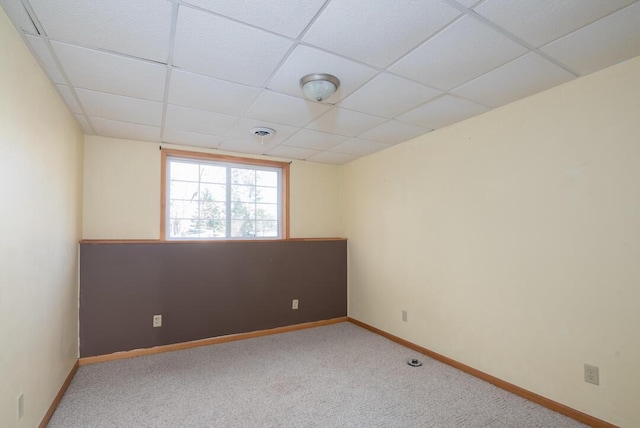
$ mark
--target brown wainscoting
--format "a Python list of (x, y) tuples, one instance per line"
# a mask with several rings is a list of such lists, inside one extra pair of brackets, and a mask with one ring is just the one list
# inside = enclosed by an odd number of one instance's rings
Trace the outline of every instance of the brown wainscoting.
[[(166, 242), (106, 243), (82, 242), (80, 248), (80, 357), (88, 357), (274, 328), (347, 316), (347, 240), (282, 240), (278, 241), (226, 242)], [(152, 328), (153, 314), (162, 314), (162, 327)], [(292, 310), (292, 299), (299, 299), (299, 310)]]
[(345, 322), (348, 320), (346, 316), (338, 318), (275, 328), (271, 329), (210, 338), (175, 344), (159, 346), (151, 348), (120, 352), (104, 355), (80, 358), (78, 363), (81, 365), (93, 364), (102, 362), (143, 356), (175, 351), (241, 340), (295, 331), (334, 324)]
[(58, 393), (54, 399), (47, 412), (38, 426), (40, 428), (46, 428), (52, 417), (57, 407), (62, 399), (64, 394), (68, 388), (79, 367), (79, 363), (77, 359), (70, 372), (66, 378)]
[(349, 317), (348, 320), (352, 323), (384, 337), (403, 346), (414, 350), (462, 371), (488, 382), (494, 385), (566, 416), (595, 428), (619, 428), (609, 423), (559, 403), (539, 395), (486, 373), (425, 348), (391, 334), (372, 326), (353, 318)]

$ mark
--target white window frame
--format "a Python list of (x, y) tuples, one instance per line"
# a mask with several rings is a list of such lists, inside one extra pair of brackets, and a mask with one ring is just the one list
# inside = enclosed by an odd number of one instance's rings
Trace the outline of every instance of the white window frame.
[[(191, 240), (202, 241), (209, 240), (214, 241), (237, 240), (280, 240), (289, 239), (289, 163), (275, 161), (196, 152), (168, 149), (162, 148), (161, 153), (161, 227), (160, 236), (162, 241), (172, 241)], [(170, 188), (169, 160), (182, 160), (190, 162), (208, 164), (215, 164), (227, 167), (236, 167), (260, 170), (277, 170), (279, 174), (278, 192), (279, 196), (278, 203), (278, 218), (279, 228), (277, 237), (229, 237), (229, 227), (227, 226), (227, 236), (223, 238), (207, 237), (196, 237), (192, 238), (180, 237), (170, 237), (168, 232), (169, 222), (169, 203), (170, 197), (169, 192)], [(227, 223), (232, 219), (227, 218)]]

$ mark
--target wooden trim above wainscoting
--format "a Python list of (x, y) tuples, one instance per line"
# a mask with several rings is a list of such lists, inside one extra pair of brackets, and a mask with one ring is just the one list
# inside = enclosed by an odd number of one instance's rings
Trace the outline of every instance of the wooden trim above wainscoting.
[(47, 412), (38, 426), (40, 428), (46, 428), (59, 404), (63, 397), (78, 369), (79, 363), (77, 359), (64, 382), (49, 408)]
[(346, 241), (348, 238), (334, 237), (330, 237), (328, 238), (299, 238), (277, 239), (270, 239), (248, 240), (241, 239), (231, 240), (206, 240), (202, 239), (186, 240), (171, 240), (149, 239), (84, 239), (79, 241), (80, 244), (169, 244), (178, 243), (182, 244), (187, 243), (196, 243), (200, 244), (205, 243), (234, 243), (281, 242), (300, 242), (323, 241)]
[(78, 360), (80, 365), (84, 365), (129, 358), (175, 351), (216, 344), (229, 342), (253, 338), (295, 331), (322, 326), (340, 323), (348, 321), (347, 317), (340, 317), (331, 319), (311, 322), (256, 331), (222, 336), (192, 341), (174, 344), (158, 346), (150, 348), (119, 352), (103, 355), (81, 358)]
[(549, 399), (503, 380), (464, 364), (386, 332), (353, 318), (348, 317), (348, 321), (354, 324), (386, 338), (394, 342), (432, 358), (494, 385), (500, 388), (543, 406), (551, 410), (569, 417), (575, 420), (595, 428), (619, 428), (609, 423)]

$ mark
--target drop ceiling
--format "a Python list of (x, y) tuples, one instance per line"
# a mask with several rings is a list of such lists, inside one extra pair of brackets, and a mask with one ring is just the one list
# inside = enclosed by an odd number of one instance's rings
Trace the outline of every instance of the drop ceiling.
[[(175, 144), (336, 164), (342, 164), (590, 73), (640, 55), (640, 0), (238, 0), (0, 0), (1, 4), (86, 134)], [(308, 73), (331, 73), (341, 80), (340, 89), (323, 104), (305, 100), (298, 80)], [(276, 135), (262, 144), (248, 131), (257, 125), (276, 129)]]

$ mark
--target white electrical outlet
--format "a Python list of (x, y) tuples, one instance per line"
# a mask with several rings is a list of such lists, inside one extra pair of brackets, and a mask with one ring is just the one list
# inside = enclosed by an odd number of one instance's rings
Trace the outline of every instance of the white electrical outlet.
[(298, 308), (298, 303), (299, 303), (298, 299), (293, 299), (292, 302), (292, 308), (293, 310), (297, 310)]
[(408, 315), (406, 310), (402, 310), (402, 321), (407, 322), (408, 320)]
[(599, 368), (596, 366), (591, 365), (587, 364), (584, 364), (584, 378), (585, 382), (590, 383), (595, 385), (599, 385)]
[(154, 315), (153, 318), (153, 327), (161, 327), (162, 325), (162, 315)]
[(17, 419), (19, 420), (23, 417), (24, 413), (24, 396), (22, 393), (18, 396), (17, 401)]

